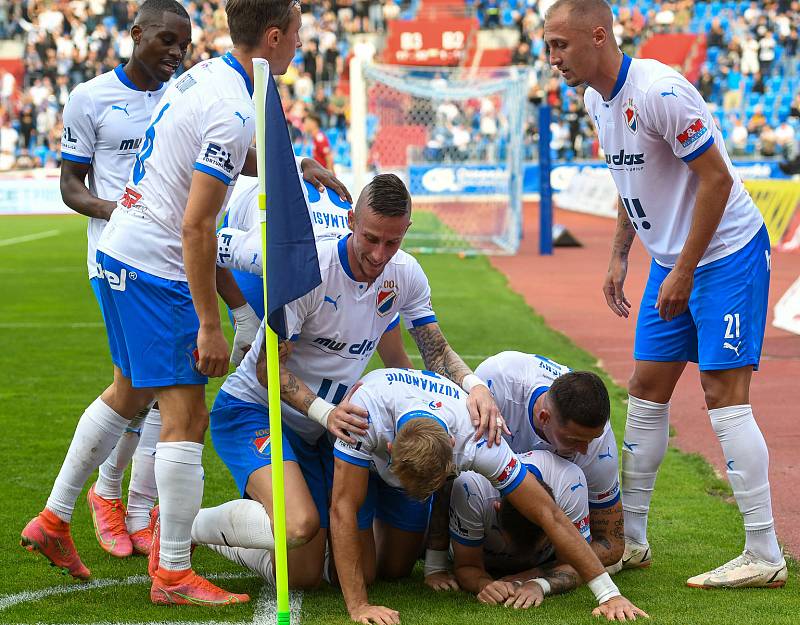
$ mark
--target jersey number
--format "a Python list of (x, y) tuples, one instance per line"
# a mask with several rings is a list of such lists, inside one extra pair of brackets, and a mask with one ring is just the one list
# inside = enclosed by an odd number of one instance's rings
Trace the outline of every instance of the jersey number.
[(636, 230), (640, 229), (637, 222), (637, 218), (642, 220), (641, 225), (644, 230), (648, 230), (651, 228), (651, 224), (645, 219), (646, 215), (639, 198), (628, 199), (630, 198), (622, 198), (623, 203), (627, 211), (633, 225)]
[(145, 132), (145, 140), (141, 150), (136, 157), (133, 170), (133, 182), (138, 185), (145, 175), (145, 162), (152, 154), (154, 146), (155, 132), (155, 127), (169, 107), (168, 102), (160, 111), (155, 119), (150, 125)]
[[(333, 381), (329, 379), (322, 379), (319, 389), (317, 392), (317, 396), (323, 399), (327, 400), (327, 397), (333, 385)], [(348, 388), (342, 384), (338, 384), (335, 392), (331, 400), (332, 404), (337, 405), (341, 402), (347, 392)]]
[(740, 316), (739, 312), (734, 314), (726, 314), (724, 317), (724, 322), (728, 324), (724, 338), (727, 339), (739, 338), (740, 334)]

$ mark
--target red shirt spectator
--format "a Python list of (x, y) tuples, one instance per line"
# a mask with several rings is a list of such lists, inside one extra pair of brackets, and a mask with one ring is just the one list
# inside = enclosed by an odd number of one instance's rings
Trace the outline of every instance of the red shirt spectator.
[(329, 170), (333, 172), (334, 166), (333, 153), (328, 138), (320, 129), (321, 123), (320, 118), (315, 114), (310, 114), (306, 116), (304, 123), (304, 129), (307, 135), (312, 139), (313, 145), (312, 158)]

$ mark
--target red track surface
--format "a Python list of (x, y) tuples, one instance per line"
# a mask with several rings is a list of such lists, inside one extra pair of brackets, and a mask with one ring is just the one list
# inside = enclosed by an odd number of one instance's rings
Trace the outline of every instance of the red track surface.
[[(627, 320), (619, 319), (607, 308), (601, 289), (607, 266), (614, 227), (614, 220), (556, 210), (554, 221), (567, 227), (583, 244), (583, 248), (557, 248), (553, 257), (538, 256), (538, 206), (528, 204), (526, 208), (524, 239), (518, 254), (512, 257), (493, 257), (492, 264), (508, 276), (512, 288), (523, 295), (528, 303), (554, 328), (569, 336), (574, 342), (597, 357), (601, 366), (624, 387), (633, 369), (632, 353), (636, 314), (645, 283), (649, 259), (638, 240), (633, 246), (625, 293), (634, 306), (634, 314)], [(800, 447), (800, 409), (800, 337), (771, 327), (770, 312), (760, 371), (754, 376), (751, 398), (756, 416), (770, 449), (770, 476), (773, 498), (773, 510), (779, 537), (794, 556), (800, 556), (800, 499), (793, 491), (800, 469), (797, 451)], [(721, 475), (725, 475), (725, 465), (719, 444), (709, 422), (696, 364), (689, 363), (672, 399), (671, 422), (677, 434), (673, 441), (682, 451), (702, 453)], [(800, 254), (773, 253), (770, 309), (800, 273)]]

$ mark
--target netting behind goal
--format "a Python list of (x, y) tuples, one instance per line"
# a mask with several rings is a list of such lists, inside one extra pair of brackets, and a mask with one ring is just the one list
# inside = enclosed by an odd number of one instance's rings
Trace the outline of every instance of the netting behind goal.
[(406, 183), (412, 195), (414, 205), (413, 224), (405, 240), (405, 248), (415, 251), (508, 254), (517, 251), (521, 232), (522, 148), (527, 76), (519, 67), (477, 71), (459, 68), (428, 68), (365, 64), (356, 63), (351, 68), (351, 137), (356, 191), (376, 173), (396, 172)]

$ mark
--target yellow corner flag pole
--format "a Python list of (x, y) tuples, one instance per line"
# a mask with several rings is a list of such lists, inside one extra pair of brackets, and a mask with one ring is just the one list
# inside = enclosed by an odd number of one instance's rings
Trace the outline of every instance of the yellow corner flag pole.
[[(277, 625), (290, 625), (285, 507), (284, 476), (278, 347), (278, 338), (267, 322), (265, 324), (270, 441), (272, 462), (273, 518), (273, 530), (275, 541), (275, 566), (277, 597)], [(267, 268), (269, 259), (267, 255), (266, 187), (266, 99), (269, 64), (265, 59), (254, 59), (254, 93), (256, 113), (256, 139), (259, 192), (258, 197), (260, 213), (263, 268), (263, 281), (265, 322), (268, 314), (267, 289)]]

